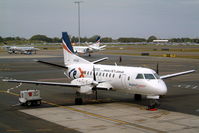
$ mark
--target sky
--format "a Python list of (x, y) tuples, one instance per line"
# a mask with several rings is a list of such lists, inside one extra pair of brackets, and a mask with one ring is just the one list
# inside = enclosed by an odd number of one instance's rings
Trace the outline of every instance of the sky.
[[(90, 37), (94, 35), (100, 35), (103, 37), (111, 37), (115, 39), (121, 37), (138, 37), (147, 38), (152, 35), (162, 39), (178, 37), (182, 37), (199, 38), (199, 0), (81, 0), (80, 8), (81, 12), (80, 16), (81, 24), (81, 37)], [(5, 37), (16, 37), (16, 36), (28, 38), (34, 35), (39, 34), (45, 35), (49, 37), (61, 37), (61, 32), (66, 31), (73, 36), (78, 36), (78, 25), (77, 4), (74, 4), (75, 0), (0, 0), (0, 36)]]

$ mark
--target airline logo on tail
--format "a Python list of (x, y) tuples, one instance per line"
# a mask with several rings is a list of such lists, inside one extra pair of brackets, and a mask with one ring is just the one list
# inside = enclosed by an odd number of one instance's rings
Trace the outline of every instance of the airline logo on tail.
[(73, 47), (72, 46), (68, 35), (67, 32), (62, 32), (62, 45), (64, 49), (65, 50), (69, 53), (73, 54), (74, 52)]
[(100, 39), (101, 39), (99, 35), (96, 40), (96, 43), (100, 43)]

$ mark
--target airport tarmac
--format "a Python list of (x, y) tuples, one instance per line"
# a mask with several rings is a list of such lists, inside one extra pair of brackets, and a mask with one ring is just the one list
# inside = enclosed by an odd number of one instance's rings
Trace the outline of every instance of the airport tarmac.
[[(98, 91), (99, 101), (95, 101), (92, 95), (87, 96), (83, 95), (84, 100), (84, 104), (80, 106), (74, 105), (75, 91), (71, 88), (48, 86), (41, 86), (20, 84), (0, 82), (0, 107), (0, 132), (134, 132), (198, 132), (199, 130), (199, 81), (198, 83), (199, 72), (171, 79), (165, 80), (168, 87), (168, 94), (160, 100), (161, 104), (160, 109), (153, 112), (146, 110), (146, 99), (140, 102), (135, 102), (132, 95), (118, 92)], [(62, 70), (41, 64), (36, 63), (31, 59), (36, 58), (54, 63), (63, 64), (63, 60), (62, 53), (58, 55), (56, 50), (56, 54), (45, 56), (46, 57), (38, 55), (34, 57), (29, 56), (24, 58), (25, 55), (20, 55), (14, 56), (12, 55), (1, 56), (0, 61), (0, 79), (6, 78), (47, 81), (58, 82), (69, 82), (64, 75)], [(186, 59), (172, 58), (154, 57), (132, 56), (122, 56), (122, 62), (119, 63), (119, 55), (103, 55), (99, 53), (91, 56), (92, 57), (84, 56), (83, 57), (91, 61), (104, 57), (109, 57), (109, 60), (103, 62), (103, 64), (114, 64), (115, 62), (119, 65), (130, 66), (142, 66), (155, 69), (157, 61), (159, 63), (160, 75), (172, 73), (194, 69), (198, 70), (199, 60), (195, 59)], [(42, 106), (29, 108), (16, 105), (19, 91), (26, 89), (35, 89), (33, 88), (41, 90), (41, 94), (44, 101)], [(11, 93), (5, 93), (9, 89)]]

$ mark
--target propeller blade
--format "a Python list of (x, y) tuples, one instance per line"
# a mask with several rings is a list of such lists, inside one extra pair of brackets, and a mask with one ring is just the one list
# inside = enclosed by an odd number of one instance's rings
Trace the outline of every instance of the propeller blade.
[[(93, 80), (96, 81), (96, 78), (94, 64), (93, 67)], [(95, 96), (97, 97), (95, 97), (97, 101), (98, 98), (97, 93), (97, 89), (95, 84), (93, 90), (95, 90)]]
[(96, 78), (94, 64), (93, 67), (93, 80), (96, 81)]
[(159, 63), (157, 63), (156, 68), (156, 73), (159, 74)]

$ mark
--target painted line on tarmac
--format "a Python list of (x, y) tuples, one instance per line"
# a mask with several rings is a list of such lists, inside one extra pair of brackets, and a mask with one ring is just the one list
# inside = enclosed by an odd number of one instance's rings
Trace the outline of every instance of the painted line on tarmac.
[[(133, 126), (133, 127), (143, 130), (143, 129), (148, 131), (160, 133), (165, 133), (165, 132), (160, 130), (144, 126), (137, 124), (124, 121), (123, 120), (113, 119), (112, 118), (97, 114), (93, 113), (78, 109), (66, 106), (62, 106), (54, 103), (43, 100), (42, 102), (50, 105), (65, 109), (70, 110), (76, 112), (77, 112), (88, 115), (88, 116), (92, 116), (98, 118), (110, 121), (118, 124), (119, 125)], [(4, 91), (4, 93), (10, 94), (12, 95), (19, 96), (19, 94), (13, 93), (12, 92), (8, 93)]]
[(9, 89), (7, 89), (7, 93), (10, 93), (10, 91), (18, 88), (23, 84), (21, 83), (18, 84), (18, 85)]
[(37, 129), (34, 131), (39, 132), (51, 132), (53, 130), (51, 129), (47, 128), (49, 129)]
[(12, 129), (8, 129), (7, 132), (22, 132), (22, 130)]
[(0, 93), (8, 93), (6, 91), (0, 90)]

